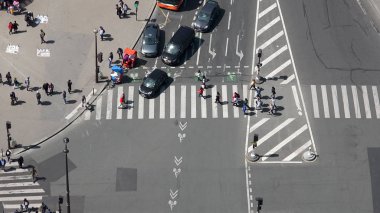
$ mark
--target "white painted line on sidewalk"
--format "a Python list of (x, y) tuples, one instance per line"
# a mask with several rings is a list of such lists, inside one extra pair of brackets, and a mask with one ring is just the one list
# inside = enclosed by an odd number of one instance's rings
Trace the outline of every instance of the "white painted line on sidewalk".
[[(0, 202), (18, 201), (23, 201), (26, 197), (28, 201), (36, 201), (41, 200), (42, 202), (42, 196), (26, 196), (28, 197), (23, 196), (21, 197), (0, 197)], [(19, 205), (18, 207), (20, 207)]]
[[(73, 108), (75, 109), (64, 118), (67, 120), (69, 120), (71, 118), (78, 112), (79, 108), (81, 108), (82, 104), (81, 102), (76, 108)], [(93, 92), (92, 91), (86, 96), (86, 100), (90, 100), (90, 99), (92, 96)], [(94, 93), (98, 92), (96, 91), (98, 90), (94, 89)]]
[(280, 21), (280, 17), (278, 15), (277, 17), (263, 27), (259, 30), (257, 32), (257, 37), (259, 36), (267, 30), (278, 22)]
[(221, 97), (223, 101), (222, 100), (223, 106), (222, 105), (223, 110), (223, 118), (228, 118), (228, 100), (227, 87), (226, 85), (222, 85), (222, 92), (221, 96), (223, 97)]
[(340, 114), (339, 107), (338, 97), (336, 85), (332, 85), (331, 88), (332, 92), (333, 104), (334, 110), (334, 114), (335, 118), (340, 118)]
[(278, 132), (293, 121), (294, 120), (296, 119), (294, 118), (289, 118), (275, 128), (260, 139), (258, 140), (257, 145), (258, 146), (265, 142), (267, 140), (272, 136)]
[(149, 119), (154, 119), (155, 103), (155, 99), (151, 98), (150, 100), (149, 98)]
[(165, 99), (166, 93), (164, 92), (163, 91), (160, 95), (160, 113), (159, 118), (161, 119), (165, 119), (165, 109), (166, 111), (165, 106)]
[(39, 186), (39, 184), (38, 183), (28, 182), (15, 182), (17, 183), (12, 183), (0, 184), (0, 188), (18, 187), (26, 187), (35, 186)]
[(361, 118), (361, 114), (360, 109), (358, 97), (357, 90), (356, 86), (353, 85), (351, 86), (353, 98), (354, 104), (354, 106), (356, 118)]
[(377, 88), (377, 86), (372, 86), (372, 90), (373, 94), (374, 102), (376, 113), (377, 120), (378, 119), (380, 119), (380, 105), (378, 93)]
[(295, 75), (293, 74), (291, 75), (285, 80), (280, 83), (280, 84), (284, 85), (289, 83), (290, 82), (294, 79), (295, 79)]
[[(265, 154), (263, 155), (268, 156), (271, 154), (274, 154), (283, 147), (295, 138), (306, 130), (307, 130), (307, 124), (304, 124), (304, 125), (292, 134), (282, 141), (277, 145)], [(267, 157), (262, 157), (262, 161), (264, 161), (269, 158)]]
[(258, 18), (261, 18), (262, 17), (271, 11), (278, 6), (276, 5), (278, 4), (274, 3), (273, 4), (265, 9), (261, 12), (259, 13)]
[(229, 39), (227, 36), (226, 42), (225, 55), (226, 56), (227, 56), (228, 50), (228, 43)]
[(349, 103), (348, 98), (346, 85), (342, 85), (341, 87), (342, 93), (343, 104), (344, 110), (345, 118), (350, 118)]
[(270, 62), (270, 61), (274, 59), (282, 53), (288, 49), (287, 45), (285, 45), (279, 49), (267, 58), (262, 61), (262, 66), (264, 66)]
[(256, 129), (262, 125), (269, 120), (271, 119), (269, 118), (262, 118), (262, 119), (249, 128), (249, 133), (251, 133)]
[(144, 117), (144, 97), (143, 97), (140, 95), (138, 95), (139, 99), (138, 97), (139, 101), (138, 108), (138, 119), (143, 119)]
[(212, 104), (212, 118), (217, 118), (218, 116), (218, 103), (214, 103), (216, 102), (214, 101), (217, 93), (217, 85), (215, 85), (212, 89), (212, 98), (211, 96)]
[(280, 72), (285, 68), (291, 64), (291, 62), (292, 61), (288, 60), (285, 62), (270, 73), (266, 76), (265, 77), (266, 79), (271, 78)]
[(43, 189), (39, 188), (35, 189), (27, 189), (11, 190), (2, 190), (0, 191), (0, 195), (4, 195), (21, 194), (25, 194), (40, 193), (44, 193), (45, 191)]
[(283, 161), (290, 161), (297, 156), (303, 152), (309, 147), (311, 146), (311, 140), (308, 141), (292, 153), (282, 160)]
[(313, 103), (314, 115), (315, 118), (319, 118), (319, 114), (318, 99), (317, 94), (316, 85), (311, 85), (312, 102)]
[(102, 101), (102, 96), (99, 96), (96, 102), (96, 120), (100, 120), (101, 119), (101, 115)]
[[(117, 101), (117, 106), (120, 106), (120, 99), (123, 93), (123, 87), (121, 86), (119, 87), (118, 88), (118, 94), (116, 99)], [(122, 116), (123, 108), (121, 108), (117, 107), (117, 114), (116, 119), (122, 119)]]
[[(201, 101), (201, 118), (207, 118), (207, 99), (201, 98), (200, 97)], [(206, 98), (207, 96), (207, 90), (204, 90), (204, 93), (203, 93)]]
[(268, 46), (274, 42), (279, 38), (284, 35), (284, 33), (282, 29), (281, 31), (274, 36), (267, 40), (266, 41), (265, 43), (264, 43), (256, 49), (256, 51), (257, 53), (259, 49), (262, 49), (263, 50)]
[(19, 175), (15, 176), (4, 176), (0, 177), (0, 181), (10, 181), (19, 180), (23, 180), (32, 179), (32, 176), (30, 175)]
[(107, 106), (106, 115), (106, 119), (112, 119), (112, 109), (113, 103), (112, 105), (113, 99), (113, 90), (108, 90), (107, 97)]
[(329, 108), (328, 103), (328, 99), (327, 94), (326, 85), (321, 85), (322, 99), (324, 111), (325, 118), (330, 118)]
[(298, 96), (297, 89), (295, 85), (292, 86), (292, 91), (295, 102), (297, 109), (298, 114), (301, 116), (303, 114), (302, 111), (300, 104), (300, 101)]
[[(237, 106), (233, 106), (233, 110), (234, 118), (239, 118), (239, 109), (241, 109)], [(237, 85), (232, 85), (232, 93), (236, 92), (239, 93), (238, 90)]]
[(182, 85), (181, 88), (181, 105), (180, 118), (186, 118), (186, 85)]
[(191, 92), (190, 90), (191, 94), (191, 118), (196, 118), (197, 114), (196, 103), (197, 99), (196, 101), (197, 96), (196, 98), (197, 95), (196, 86), (194, 85), (191, 86)]
[(175, 86), (170, 86), (170, 116), (171, 120), (173, 118), (175, 118)]
[(366, 118), (369, 119), (371, 119), (371, 112), (369, 100), (367, 89), (367, 87), (366, 86), (362, 86), (363, 96), (364, 105), (365, 109)]
[[(4, 209), (18, 209), (20, 208), (20, 204), (3, 204)], [(29, 209), (32, 208), (39, 208), (41, 205), (41, 203), (30, 203), (29, 205)]]
[(128, 91), (128, 97), (127, 101), (131, 102), (130, 107), (128, 109), (127, 115), (127, 119), (132, 119), (133, 117), (134, 105), (135, 107), (134, 98), (133, 100), (134, 96), (134, 86), (129, 86)]

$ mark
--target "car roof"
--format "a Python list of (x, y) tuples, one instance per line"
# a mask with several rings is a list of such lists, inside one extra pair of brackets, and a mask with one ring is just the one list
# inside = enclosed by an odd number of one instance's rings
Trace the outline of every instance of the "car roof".
[(154, 79), (159, 78), (163, 76), (166, 76), (167, 75), (166, 72), (159, 69), (154, 69), (148, 76), (149, 78), (153, 78)]
[(146, 35), (147, 34), (156, 34), (158, 30), (158, 25), (156, 24), (150, 23), (152, 24), (149, 24), (146, 26), (144, 34)]
[(187, 26), (180, 26), (180, 27), (175, 33), (171, 39), (170, 41), (174, 41), (176, 43), (181, 43), (185, 42), (191, 37), (192, 40), (195, 35), (195, 30)]
[(208, 0), (202, 9), (202, 12), (211, 13), (216, 6), (217, 8), (218, 2), (211, 0), (209, 0), (209, 2)]

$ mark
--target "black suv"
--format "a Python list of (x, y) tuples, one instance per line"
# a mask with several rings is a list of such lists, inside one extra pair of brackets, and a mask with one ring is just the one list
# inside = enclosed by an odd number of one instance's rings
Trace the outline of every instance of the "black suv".
[(180, 27), (173, 36), (167, 44), (165, 45), (161, 58), (164, 63), (169, 65), (173, 65), (178, 64), (180, 60), (179, 60), (182, 55), (190, 45), (192, 42), (195, 36), (195, 32), (192, 28), (185, 26), (180, 26)]

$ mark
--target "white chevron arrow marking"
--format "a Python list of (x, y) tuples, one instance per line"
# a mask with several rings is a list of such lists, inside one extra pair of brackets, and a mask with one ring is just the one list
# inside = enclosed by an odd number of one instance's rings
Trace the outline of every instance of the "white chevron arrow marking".
[(178, 158), (175, 156), (174, 157), (174, 161), (177, 166), (179, 166), (182, 162), (182, 157)]

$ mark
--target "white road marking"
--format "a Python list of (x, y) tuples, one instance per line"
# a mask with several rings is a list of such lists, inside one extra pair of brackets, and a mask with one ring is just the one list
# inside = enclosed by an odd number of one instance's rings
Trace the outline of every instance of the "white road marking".
[(261, 12), (259, 13), (258, 18), (261, 18), (262, 17), (271, 11), (278, 6), (276, 5), (278, 4), (274, 3), (273, 4), (265, 9)]
[[(201, 118), (207, 118), (207, 99), (201, 98)], [(207, 92), (208, 91), (204, 90), (204, 93), (203, 93), (205, 97), (207, 96)]]
[(165, 117), (165, 109), (166, 111), (165, 106), (165, 92), (162, 92), (160, 95), (160, 114), (159, 118), (162, 119), (166, 118)]
[(6, 195), (21, 194), (25, 194), (40, 193), (44, 193), (45, 191), (43, 189), (39, 188), (35, 189), (27, 189), (11, 190), (2, 190), (0, 191), (0, 195)]
[(294, 118), (289, 118), (282, 123), (276, 127), (260, 139), (258, 140), (257, 145), (258, 146), (260, 146), (262, 144), (272, 136), (278, 132), (293, 121), (294, 120), (296, 119)]
[[(74, 116), (78, 111), (82, 104), (80, 103), (72, 112), (68, 114), (65, 118), (67, 120)], [(93, 92), (92, 91), (86, 96), (86, 100), (90, 100), (90, 99), (92, 96)], [(95, 89), (94, 92), (95, 93), (98, 91)]]
[(292, 61), (288, 60), (285, 62), (270, 73), (266, 76), (265, 77), (266, 79), (270, 78), (274, 76), (278, 73), (280, 72), (285, 68), (291, 64), (291, 62)]
[(305, 151), (307, 148), (311, 146), (311, 142), (310, 140), (308, 141), (292, 153), (282, 160), (283, 161), (291, 161), (294, 157), (298, 156), (301, 152)]
[(18, 187), (26, 187), (35, 186), (39, 186), (39, 184), (38, 183), (28, 182), (18, 182), (16, 183), (12, 183), (0, 184), (0, 188)]
[(143, 97), (140, 95), (138, 95), (139, 100), (138, 109), (138, 119), (143, 119), (144, 117), (144, 97)]
[(327, 94), (326, 85), (321, 85), (322, 99), (324, 111), (325, 118), (330, 118), (329, 108), (328, 103), (328, 99)]
[(335, 118), (340, 118), (339, 104), (338, 99), (337, 89), (335, 85), (333, 85), (331, 86), (332, 94), (333, 102), (334, 112)]
[(295, 85), (293, 85), (292, 88), (293, 95), (297, 109), (299, 115), (301, 116), (302, 114), (302, 110), (300, 106), (300, 101), (298, 96), (297, 89)]
[(218, 103), (215, 103), (214, 99), (215, 99), (217, 92), (217, 86), (215, 85), (212, 89), (212, 98), (211, 96), (212, 104), (212, 116), (213, 118), (217, 118), (218, 116)]
[(267, 58), (262, 61), (262, 66), (264, 66), (270, 62), (272, 60), (282, 53), (288, 49), (287, 45), (285, 45), (279, 49), (274, 53)]
[(96, 120), (100, 120), (101, 119), (101, 115), (102, 101), (102, 96), (99, 96), (97, 101), (96, 104)]
[(223, 106), (222, 105), (223, 110), (223, 118), (228, 118), (228, 100), (227, 87), (226, 85), (222, 85), (222, 91), (221, 98), (223, 101), (222, 100)]
[(239, 65), (240, 63), (240, 62), (242, 59), (244, 55), (242, 51), (243, 50), (238, 51), (239, 47), (239, 35), (237, 35), (236, 50), (235, 52), (236, 54), (239, 58)]
[[(20, 208), (20, 204), (3, 204), (3, 208), (6, 209), (18, 209)], [(29, 208), (39, 208), (41, 205), (41, 203), (30, 203), (29, 206)], [(25, 198), (27, 198), (26, 196)]]
[(112, 108), (113, 94), (113, 90), (108, 90), (107, 99), (107, 104), (106, 119), (112, 119)]
[(23, 180), (32, 179), (32, 176), (30, 175), (19, 175), (15, 176), (6, 176), (0, 177), (0, 181), (10, 181), (19, 180)]
[(196, 97), (197, 95), (196, 86), (194, 85), (191, 86), (191, 92), (190, 90), (191, 94), (191, 118), (196, 118), (197, 113), (196, 112), (197, 108), (196, 110), (196, 100), (197, 102)]
[(175, 118), (175, 86), (170, 86), (170, 116), (171, 120), (173, 118)]
[(317, 94), (316, 85), (311, 85), (312, 102), (313, 103), (314, 115), (315, 118), (319, 118), (319, 114), (318, 99)]
[(227, 56), (228, 48), (228, 43), (229, 39), (227, 36), (226, 42), (225, 55), (226, 56)]
[(247, 95), (248, 91), (248, 85), (244, 84), (243, 87), (243, 100), (248, 99), (249, 102), (248, 105), (251, 106), (250, 100), (249, 99), (251, 98), (248, 98), (248, 93)]
[(200, 64), (199, 63), (199, 58), (201, 50), (201, 43), (202, 37), (202, 33), (199, 33), (198, 45), (197, 54), (196, 65)]
[(251, 127), (249, 129), (249, 133), (251, 133), (259, 127), (265, 123), (269, 120), (271, 119), (269, 118), (262, 118), (261, 120), (256, 123)]
[[(119, 100), (121, 97), (123, 93), (123, 87), (121, 86), (119, 87), (118, 88), (118, 95), (116, 99), (117, 99), (117, 106), (120, 106), (120, 100)], [(122, 116), (123, 108), (121, 108), (117, 107), (117, 114), (116, 119), (122, 119)]]
[[(239, 118), (239, 110), (240, 108), (236, 106), (233, 106), (233, 110), (234, 118)], [(238, 90), (237, 85), (232, 85), (232, 93), (236, 92), (239, 93)]]
[(377, 88), (377, 86), (372, 86), (372, 90), (373, 94), (374, 102), (376, 113), (377, 120), (378, 119), (380, 119), (380, 106), (378, 93)]
[(280, 84), (285, 85), (283, 84), (287, 84), (294, 79), (295, 79), (295, 75), (293, 74), (290, 76), (285, 80), (280, 83)]
[(186, 118), (186, 87), (187, 86), (183, 85), (181, 87), (181, 105), (180, 118)]
[(231, 14), (231, 11), (229, 12), (228, 25), (228, 31), (230, 28)]
[(210, 35), (210, 41), (208, 46), (209, 46), (208, 52), (210, 52), (208, 53), (212, 55), (212, 58), (213, 60), (216, 55), (216, 52), (213, 50), (211, 50), (212, 38), (212, 32)]
[(151, 98), (150, 100), (149, 98), (149, 119), (154, 119), (155, 103), (155, 99)]
[(369, 119), (371, 118), (371, 112), (369, 100), (367, 89), (367, 87), (366, 86), (362, 86), (363, 96), (364, 105), (365, 109), (366, 118)]
[(356, 118), (361, 118), (360, 108), (359, 103), (358, 97), (357, 90), (356, 86), (352, 85), (351, 87), (352, 91), (354, 106)]
[(86, 110), (84, 113), (84, 120), (90, 120), (91, 116), (91, 111), (90, 110)]
[(345, 85), (343, 85), (341, 86), (342, 94), (343, 103), (345, 118), (350, 118), (349, 104), (347, 92), (347, 89)]
[[(282, 141), (277, 145), (265, 154), (263, 155), (267, 156), (271, 154), (274, 154), (284, 146), (294, 139), (295, 138), (306, 130), (307, 130), (307, 126), (305, 123), (303, 126), (292, 134)], [(267, 157), (262, 157), (262, 161), (264, 161), (269, 158)]]
[(277, 17), (263, 27), (259, 30), (257, 32), (257, 37), (259, 36), (274, 25), (278, 22), (280, 21), (280, 17), (278, 15)]
[(133, 113), (134, 107), (135, 105), (133, 100), (134, 96), (134, 86), (129, 86), (128, 91), (128, 100), (131, 101), (132, 101), (128, 110), (127, 117), (127, 119), (132, 119), (133, 117)]
[[(0, 197), (0, 202), (18, 201), (23, 201), (26, 197), (28, 201), (30, 201), (41, 200), (42, 202), (42, 196), (26, 196), (28, 197), (23, 196), (21, 197)], [(18, 205), (17, 209), (19, 207)]]

